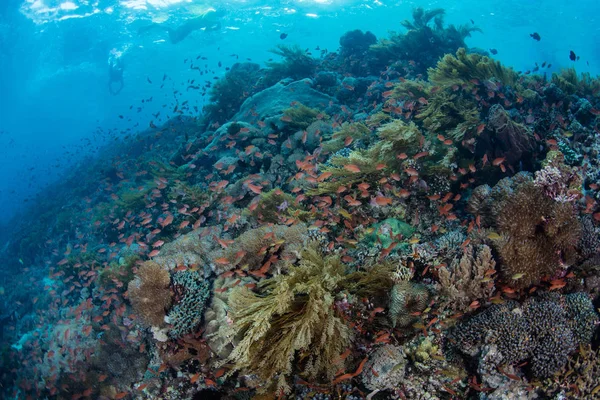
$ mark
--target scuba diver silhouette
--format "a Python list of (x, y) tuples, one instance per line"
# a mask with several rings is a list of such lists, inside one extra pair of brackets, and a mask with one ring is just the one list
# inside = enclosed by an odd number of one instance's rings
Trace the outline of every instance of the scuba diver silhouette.
[[(108, 84), (109, 92), (113, 95), (117, 95), (123, 89), (124, 85), (123, 74), (124, 68), (124, 64), (122, 58), (122, 53), (118, 52), (113, 49), (110, 56), (108, 61), (109, 67), (109, 79)], [(118, 85), (115, 89), (114, 84)]]
[(218, 19), (225, 13), (222, 11), (218, 11), (214, 9), (209, 9), (198, 17), (186, 21), (181, 25), (175, 28), (166, 27), (159, 23), (155, 23), (142, 27), (138, 30), (138, 34), (143, 34), (150, 31), (157, 30), (162, 30), (168, 33), (170, 42), (174, 44), (178, 43), (185, 39), (191, 32), (202, 29), (206, 31), (218, 31), (221, 27), (221, 23)]

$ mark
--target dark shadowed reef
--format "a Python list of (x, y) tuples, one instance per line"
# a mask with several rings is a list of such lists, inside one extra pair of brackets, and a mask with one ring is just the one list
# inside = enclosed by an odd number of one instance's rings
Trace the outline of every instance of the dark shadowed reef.
[(44, 192), (4, 235), (11, 238), (1, 252), (7, 272), (0, 289), (2, 335), (0, 389), (6, 398), (101, 399), (194, 399), (217, 398), (373, 399), (532, 398), (597, 398), (600, 394), (599, 316), (600, 272), (599, 136), (600, 80), (568, 70), (546, 77), (513, 71), (464, 41), (476, 27), (444, 25), (443, 10), (415, 10), (413, 20), (402, 22), (408, 33), (377, 39), (371, 32), (350, 31), (340, 39), (340, 51), (315, 57), (299, 47), (281, 46), (273, 51), (281, 58), (263, 67), (250, 63), (237, 63), (212, 87), (211, 102), (200, 116), (175, 118), (111, 145)]

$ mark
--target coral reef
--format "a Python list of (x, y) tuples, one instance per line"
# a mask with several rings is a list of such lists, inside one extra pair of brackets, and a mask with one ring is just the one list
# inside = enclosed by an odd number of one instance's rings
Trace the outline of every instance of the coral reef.
[(171, 281), (169, 272), (153, 261), (145, 261), (139, 268), (133, 280), (129, 283), (128, 288), (129, 298), (135, 312), (145, 324), (158, 326), (164, 324), (164, 318), (166, 314), (166, 310), (170, 307), (172, 300), (172, 295), (170, 289), (170, 285)]
[(415, 313), (421, 312), (428, 306), (430, 298), (430, 292), (426, 286), (407, 281), (402, 281), (395, 284), (392, 288), (390, 296), (389, 315), (390, 320), (393, 327), (406, 327), (415, 321)]
[(517, 73), (511, 69), (502, 66), (500, 62), (494, 60), (476, 53), (468, 54), (465, 48), (461, 48), (456, 51), (456, 55), (446, 54), (438, 63), (436, 67), (428, 69), (429, 81), (436, 85), (447, 87), (455, 85), (460, 86), (464, 84), (472, 86), (484, 81), (492, 79), (505, 85), (515, 85), (518, 79)]
[(470, 357), (479, 358), (480, 362), (487, 362), (481, 355), (486, 345), (494, 345), (498, 354), (494, 362), (496, 366), (512, 364), (530, 359), (531, 374), (536, 377), (547, 377), (559, 371), (566, 365), (569, 355), (575, 351), (578, 345), (586, 345), (591, 339), (598, 317), (588, 296), (582, 293), (574, 293), (563, 296), (555, 293), (546, 293), (528, 299), (522, 304), (512, 301), (492, 306), (481, 313), (455, 327), (448, 336), (448, 347)]
[(525, 287), (538, 282), (544, 277), (553, 277), (561, 268), (565, 268), (574, 263), (577, 257), (576, 250), (581, 234), (581, 227), (572, 204), (563, 202), (556, 202), (544, 195), (543, 191), (532, 183), (528, 182), (518, 186), (514, 194), (508, 198), (501, 207), (498, 216), (497, 223), (500, 233), (504, 236), (495, 243), (502, 262), (500, 269), (506, 281), (515, 287)]
[(391, 344), (387, 344), (378, 348), (374, 352), (369, 355), (369, 359), (364, 368), (365, 372), (362, 376), (362, 382), (370, 391), (390, 389), (397, 387), (404, 378), (406, 365), (407, 361), (402, 348)]
[(241, 335), (242, 339), (230, 354), (230, 359), (235, 365), (235, 369), (255, 374), (270, 388), (274, 385), (279, 390), (288, 393), (291, 389), (287, 381), (292, 371), (292, 366), (298, 352), (304, 361), (303, 374), (312, 379), (319, 379), (323, 376), (332, 380), (334, 371), (330, 367), (351, 341), (351, 331), (337, 314), (334, 307), (334, 292), (344, 276), (344, 267), (338, 256), (322, 258), (314, 248), (308, 247), (303, 253), (299, 265), (290, 268), (287, 275), (280, 275), (271, 279), (261, 282), (259, 295), (246, 288), (235, 289), (228, 299), (236, 335)]
[(172, 326), (168, 332), (171, 337), (178, 338), (193, 331), (201, 322), (204, 311), (205, 305), (210, 294), (210, 285), (202, 277), (202, 275), (195, 271), (187, 270), (178, 272), (173, 275), (173, 289), (175, 293), (175, 300), (174, 305), (167, 315), (167, 321)]
[(464, 249), (464, 253), (460, 260), (454, 259), (449, 268), (444, 266), (439, 269), (438, 274), (441, 287), (441, 292), (446, 298), (445, 300), (449, 308), (453, 311), (464, 312), (468, 311), (472, 302), (489, 298), (494, 294), (495, 288), (492, 276), (495, 272), (496, 263), (492, 255), (491, 249), (486, 245), (481, 245), (477, 247), (468, 246)]

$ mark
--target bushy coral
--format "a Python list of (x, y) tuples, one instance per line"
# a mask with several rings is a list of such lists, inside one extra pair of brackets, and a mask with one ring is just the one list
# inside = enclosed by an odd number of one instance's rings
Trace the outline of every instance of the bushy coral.
[(174, 338), (178, 338), (193, 331), (200, 323), (204, 312), (205, 306), (210, 294), (210, 283), (204, 280), (201, 274), (195, 271), (189, 270), (177, 272), (173, 275), (173, 286), (175, 294), (175, 304), (167, 316), (169, 324), (173, 327), (169, 330), (169, 335)]
[(359, 141), (364, 144), (369, 144), (370, 142), (369, 137), (371, 132), (367, 126), (359, 122), (350, 123), (344, 122), (339, 129), (334, 132), (330, 140), (324, 141), (322, 145), (323, 150), (334, 153), (342, 149), (346, 146), (345, 141), (350, 139), (354, 142)]
[(163, 324), (166, 311), (171, 305), (172, 298), (170, 288), (170, 273), (154, 261), (145, 261), (139, 268), (134, 279), (129, 283), (128, 288), (129, 298), (132, 304), (134, 311), (140, 318), (144, 324), (158, 326)]
[(441, 292), (446, 298), (445, 302), (451, 310), (461, 312), (467, 312), (472, 301), (486, 299), (492, 296), (495, 290), (494, 282), (491, 277), (495, 270), (496, 263), (492, 255), (491, 249), (486, 245), (481, 245), (474, 248), (468, 245), (464, 250), (463, 256), (459, 259), (454, 259), (449, 268), (443, 266), (438, 271), (439, 280), (442, 288)]
[(423, 120), (423, 126), (432, 132), (446, 135), (456, 141), (461, 141), (466, 138), (468, 139), (475, 135), (476, 128), (480, 124), (479, 111), (475, 102), (459, 94), (440, 91), (430, 98), (427, 105), (416, 117)]
[(474, 53), (468, 54), (465, 48), (459, 48), (455, 56), (451, 54), (446, 54), (438, 63), (436, 67), (428, 69), (429, 79), (433, 84), (445, 87), (456, 85), (460, 86), (464, 84), (474, 86), (473, 80), (485, 81), (491, 79), (493, 79), (505, 85), (514, 85), (518, 80), (518, 74), (510, 68), (505, 67), (499, 62), (480, 54)]
[(276, 49), (271, 50), (271, 52), (282, 57), (284, 61), (270, 61), (266, 63), (269, 68), (264, 82), (269, 86), (285, 78), (290, 78), (297, 80), (310, 77), (314, 74), (317, 65), (315, 59), (305, 52), (302, 48), (297, 45), (292, 46), (278, 45)]
[(405, 34), (392, 33), (388, 39), (383, 39), (371, 46), (370, 57), (373, 58), (371, 69), (376, 69), (400, 60), (413, 61), (414, 67), (417, 73), (424, 73), (428, 67), (433, 66), (444, 54), (456, 52), (459, 48), (466, 47), (464, 40), (475, 31), (479, 31), (478, 27), (463, 25), (457, 27), (453, 25), (444, 26), (443, 16), (445, 12), (441, 9), (426, 10), (417, 6), (413, 11), (413, 21), (402, 20), (401, 24), (408, 30)]
[(518, 186), (514, 195), (508, 197), (500, 209), (497, 221), (498, 228), (503, 237), (495, 243), (502, 262), (501, 269), (505, 279), (512, 285), (516, 287), (525, 287), (538, 282), (545, 276), (551, 277), (555, 275), (560, 268), (573, 263), (576, 259), (577, 253), (576, 249), (581, 235), (581, 227), (572, 204), (556, 202), (544, 195), (543, 190), (536, 186), (531, 182), (526, 182)]
[(568, 357), (579, 345), (588, 343), (598, 321), (598, 317), (590, 300), (585, 293), (576, 293), (563, 296), (556, 293), (546, 293), (530, 298), (522, 304), (512, 301), (494, 305), (468, 320), (457, 325), (448, 335), (448, 348), (477, 359), (481, 355), (484, 347), (488, 345), (494, 345), (500, 353), (495, 365), (508, 364), (529, 360), (532, 375), (538, 377), (547, 377), (558, 371), (566, 364)]
[(235, 369), (258, 375), (265, 383), (268, 389), (273, 389), (272, 385), (283, 392), (290, 392), (288, 380), (294, 365), (301, 365), (302, 374), (312, 380), (332, 379), (335, 373), (330, 367), (351, 341), (351, 331), (337, 314), (334, 306), (335, 292), (344, 276), (345, 268), (338, 256), (322, 257), (314, 247), (308, 247), (303, 253), (299, 265), (290, 267), (287, 275), (280, 275), (261, 282), (259, 292), (255, 293), (246, 288), (236, 288), (230, 296), (229, 302), (234, 329), (241, 339), (230, 355), (230, 360), (235, 364)]
[(283, 113), (283, 119), (286, 123), (287, 126), (293, 130), (301, 130), (305, 129), (313, 122), (317, 120), (317, 118), (323, 119), (329, 117), (327, 116), (316, 109), (308, 107), (301, 103), (298, 103), (291, 107), (284, 110)]

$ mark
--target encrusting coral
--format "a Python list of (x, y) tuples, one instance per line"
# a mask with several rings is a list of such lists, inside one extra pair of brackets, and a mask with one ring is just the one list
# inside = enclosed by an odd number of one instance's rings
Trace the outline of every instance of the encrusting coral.
[(170, 273), (154, 261), (145, 261), (139, 268), (134, 279), (129, 283), (128, 288), (129, 298), (135, 312), (145, 324), (149, 325), (158, 326), (164, 324), (165, 311), (171, 306), (172, 296), (170, 289)]
[(342, 318), (337, 315), (334, 305), (334, 293), (344, 276), (345, 268), (338, 256), (322, 257), (314, 247), (309, 247), (302, 252), (302, 258), (297, 266), (290, 267), (287, 275), (280, 275), (259, 283), (259, 292), (255, 293), (244, 287), (235, 289), (230, 296), (231, 317), (236, 334), (242, 338), (229, 356), (236, 369), (257, 375), (268, 386), (263, 389), (282, 391), (288, 394), (291, 388), (288, 381), (294, 365), (301, 364), (301, 374), (312, 380), (332, 379), (335, 373), (331, 366), (339, 355), (343, 353), (350, 342), (352, 333)]

